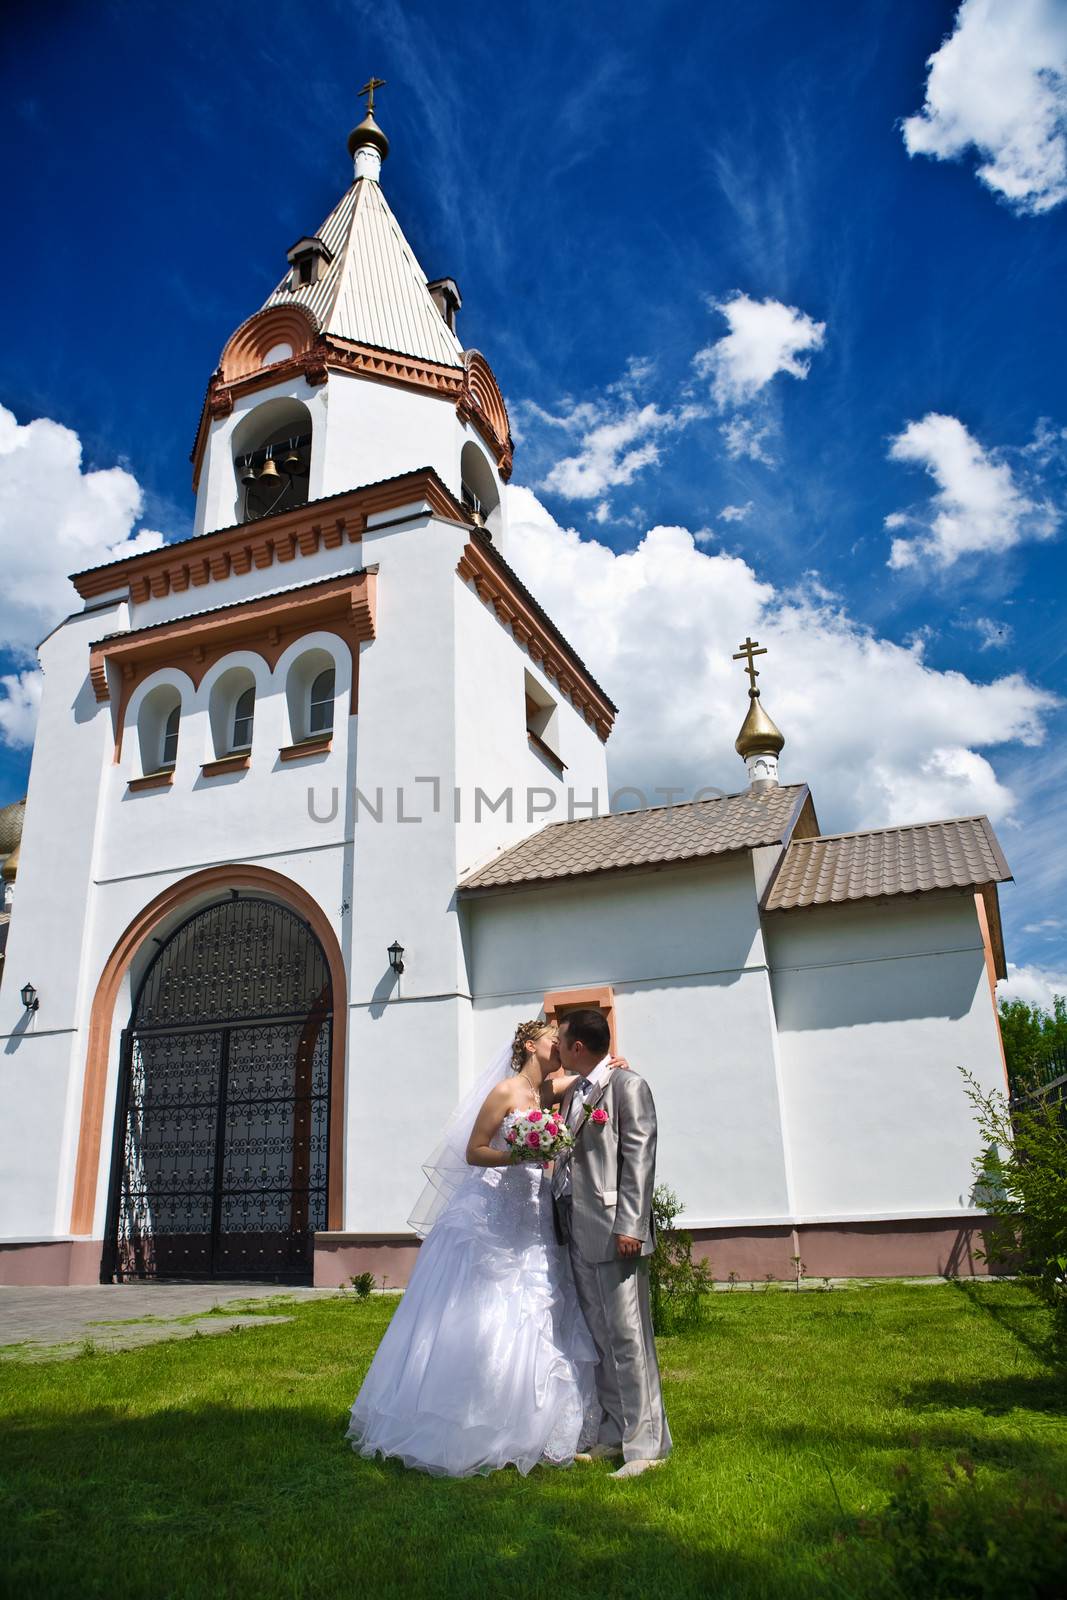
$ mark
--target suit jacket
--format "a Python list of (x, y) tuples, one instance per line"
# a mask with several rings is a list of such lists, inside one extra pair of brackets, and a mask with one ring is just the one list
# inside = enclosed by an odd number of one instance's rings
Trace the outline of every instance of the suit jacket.
[[(570, 1160), (572, 1205), (570, 1213), (570, 1233), (581, 1256), (591, 1262), (616, 1260), (615, 1235), (625, 1235), (642, 1240), (641, 1255), (651, 1255), (656, 1241), (652, 1213), (657, 1135), (656, 1111), (647, 1081), (634, 1071), (615, 1070), (604, 1087), (590, 1095), (588, 1109), (602, 1108), (609, 1120), (601, 1125), (588, 1118), (580, 1128)], [(564, 1239), (557, 1210), (557, 1236)], [(569, 1096), (563, 1107), (564, 1114), (569, 1110)]]

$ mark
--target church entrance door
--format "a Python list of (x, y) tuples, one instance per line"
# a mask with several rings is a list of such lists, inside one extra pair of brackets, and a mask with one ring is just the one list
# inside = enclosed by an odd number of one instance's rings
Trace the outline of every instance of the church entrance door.
[(196, 911), (163, 942), (142, 979), (123, 1042), (104, 1278), (258, 1279), (311, 1282), (313, 1233), (326, 1227), (332, 1009), (330, 975), (323, 949), (307, 922), (279, 902), (230, 893), (231, 898)]

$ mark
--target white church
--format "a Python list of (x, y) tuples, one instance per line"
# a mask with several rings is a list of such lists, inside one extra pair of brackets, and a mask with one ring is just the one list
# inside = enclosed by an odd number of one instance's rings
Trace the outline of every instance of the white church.
[(195, 533), (72, 576), (81, 604), (38, 647), (45, 686), (25, 808), (8, 808), (4, 869), (10, 915), (0, 1002), (0, 1282), (45, 1284), (176, 1278), (341, 1283), (365, 1268), (403, 1284), (419, 1244), (406, 1225), (428, 1147), (459, 1094), (527, 1017), (594, 1005), (609, 1018), (617, 1048), (651, 1081), (660, 1117), (659, 1169), (718, 1278), (791, 1278), (799, 1256), (808, 1275), (973, 1273), (986, 1217), (971, 1188), (977, 1136), (959, 1067), (993, 1090), (1006, 1082), (993, 985), (1005, 971), (997, 885), (1011, 875), (987, 818), (978, 816), (841, 835), (823, 835), (808, 785), (778, 779), (783, 741), (756, 689), (755, 641), (717, 640), (750, 674), (736, 792), (663, 808), (608, 812), (607, 748), (617, 707), (510, 565), (506, 486), (513, 462), (507, 410), (487, 359), (460, 342), (456, 283), (426, 278), (382, 193), (387, 141), (374, 118), (369, 112), (348, 139), (355, 177), (320, 229), (291, 246), (277, 290), (228, 340), (209, 385), (194, 449)]

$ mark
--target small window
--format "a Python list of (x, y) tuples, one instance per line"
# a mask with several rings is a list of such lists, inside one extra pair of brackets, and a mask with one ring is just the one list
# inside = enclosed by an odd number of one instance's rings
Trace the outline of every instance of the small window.
[(255, 692), (254, 686), (244, 690), (237, 699), (234, 716), (232, 747), (234, 752), (251, 748), (254, 716)]
[(180, 705), (175, 705), (170, 712), (165, 722), (162, 745), (162, 754), (161, 769), (173, 768), (176, 763), (180, 718)]
[(530, 673), (525, 672), (525, 702), (526, 728), (529, 742), (557, 773), (561, 774), (567, 768), (559, 753), (559, 728), (558, 709), (555, 701)]
[(335, 670), (331, 667), (320, 672), (315, 678), (311, 688), (310, 700), (309, 733), (315, 735), (330, 731), (333, 726), (335, 686)]
[(313, 263), (313, 258), (309, 255), (301, 258), (297, 265), (299, 285), (306, 285), (312, 283)]

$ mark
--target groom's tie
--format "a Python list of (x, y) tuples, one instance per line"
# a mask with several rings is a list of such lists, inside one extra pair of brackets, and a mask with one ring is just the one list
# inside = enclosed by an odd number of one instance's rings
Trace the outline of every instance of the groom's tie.
[[(565, 1116), (565, 1121), (572, 1134), (576, 1134), (582, 1121), (587, 1092), (590, 1086), (588, 1078), (582, 1077), (571, 1089)], [(558, 1197), (566, 1187), (566, 1171), (574, 1151), (567, 1151), (557, 1159), (552, 1181), (553, 1191)]]

